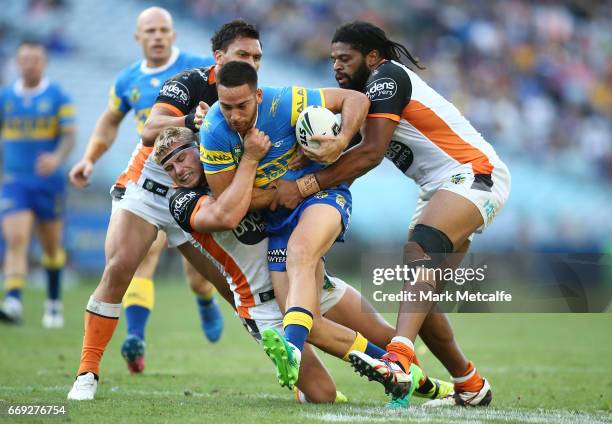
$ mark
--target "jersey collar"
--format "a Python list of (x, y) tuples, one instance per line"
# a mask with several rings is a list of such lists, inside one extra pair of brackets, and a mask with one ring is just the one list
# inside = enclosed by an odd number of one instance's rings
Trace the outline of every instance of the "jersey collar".
[(20, 97), (33, 97), (38, 95), (44, 92), (48, 87), (50, 83), (48, 77), (43, 77), (39, 83), (36, 87), (28, 88), (24, 87), (23, 79), (18, 79), (15, 83), (13, 88), (16, 95)]
[(144, 74), (154, 74), (162, 72), (169, 68), (175, 63), (178, 58), (180, 51), (178, 48), (173, 46), (171, 55), (167, 63), (161, 66), (157, 67), (148, 67), (146, 64), (146, 59), (143, 59), (140, 66), (140, 71)]

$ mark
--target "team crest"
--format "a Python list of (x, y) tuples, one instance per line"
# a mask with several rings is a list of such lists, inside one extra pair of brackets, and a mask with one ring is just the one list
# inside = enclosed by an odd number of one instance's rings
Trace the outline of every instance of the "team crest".
[(243, 153), (243, 149), (241, 144), (238, 144), (234, 146), (232, 151), (232, 155), (234, 158), (235, 162), (239, 162), (241, 158)]
[(346, 204), (346, 200), (344, 196), (340, 194), (337, 194), (335, 200), (338, 205), (343, 208), (344, 208)]
[(140, 98), (140, 92), (138, 88), (137, 87), (133, 87), (131, 91), (129, 96), (130, 100), (133, 104), (137, 102)]
[(458, 174), (451, 176), (450, 180), (451, 182), (452, 183), (458, 185), (463, 183), (466, 179), (465, 175), (463, 174)]
[(46, 100), (42, 100), (38, 103), (37, 108), (38, 112), (40, 113), (44, 113), (50, 111), (51, 107), (50, 103)]

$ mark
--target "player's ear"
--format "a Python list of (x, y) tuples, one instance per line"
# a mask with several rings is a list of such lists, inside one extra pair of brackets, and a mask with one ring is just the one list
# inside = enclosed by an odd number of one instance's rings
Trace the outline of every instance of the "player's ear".
[(214, 58), (217, 65), (222, 65), (223, 52), (220, 50), (215, 50), (213, 53)]
[(256, 92), (257, 104), (261, 104), (263, 99), (263, 94), (261, 89), (259, 87)]
[(378, 50), (374, 49), (367, 54), (365, 58), (366, 62), (367, 67), (374, 67), (380, 60), (380, 55)]

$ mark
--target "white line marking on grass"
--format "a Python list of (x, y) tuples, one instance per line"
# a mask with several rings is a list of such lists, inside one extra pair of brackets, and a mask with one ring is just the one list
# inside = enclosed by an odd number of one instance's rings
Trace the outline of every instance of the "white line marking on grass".
[(309, 419), (316, 419), (328, 422), (398, 422), (439, 423), (470, 423), (481, 422), (486, 423), (494, 420), (498, 422), (517, 422), (534, 424), (545, 423), (568, 424), (599, 424), (612, 423), (612, 417), (608, 414), (593, 414), (560, 410), (530, 410), (510, 409), (506, 410), (490, 408), (477, 409), (469, 408), (450, 408), (436, 409), (416, 407), (402, 410), (394, 410), (383, 408), (342, 407), (342, 410), (337, 413), (309, 413), (303, 414)]
[[(112, 386), (108, 388), (105, 387), (105, 391), (109, 391), (118, 395), (134, 395), (149, 396), (170, 397), (174, 396), (183, 397), (198, 397), (207, 398), (218, 397), (218, 394), (195, 392), (189, 388), (181, 389), (174, 391), (145, 390), (125, 388), (121, 386)], [(52, 392), (63, 392), (68, 393), (70, 386), (57, 386), (39, 387), (27, 386), (21, 387), (1, 386), (0, 393), (5, 392), (33, 392), (37, 391)], [(234, 393), (232, 394), (246, 399), (271, 400), (290, 400), (294, 398), (291, 395), (285, 396), (269, 393), (242, 393)], [(185, 395), (185, 390), (189, 390), (189, 395)]]

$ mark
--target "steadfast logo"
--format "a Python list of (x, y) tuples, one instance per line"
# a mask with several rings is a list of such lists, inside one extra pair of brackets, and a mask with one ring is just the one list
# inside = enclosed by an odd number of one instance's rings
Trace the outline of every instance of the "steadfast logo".
[(305, 113), (300, 120), (300, 125), (298, 131), (298, 139), (299, 143), (305, 146), (308, 146), (308, 138), (313, 136), (313, 131), (309, 119), (308, 113)]
[(187, 87), (183, 84), (177, 81), (171, 81), (163, 85), (159, 95), (163, 96), (168, 97), (185, 105), (188, 105), (189, 98), (188, 93)]
[(397, 90), (397, 85), (396, 81), (391, 78), (384, 77), (386, 78), (380, 78), (371, 82), (366, 88), (366, 94), (371, 101), (379, 101), (388, 99), (392, 97), (396, 94)]

